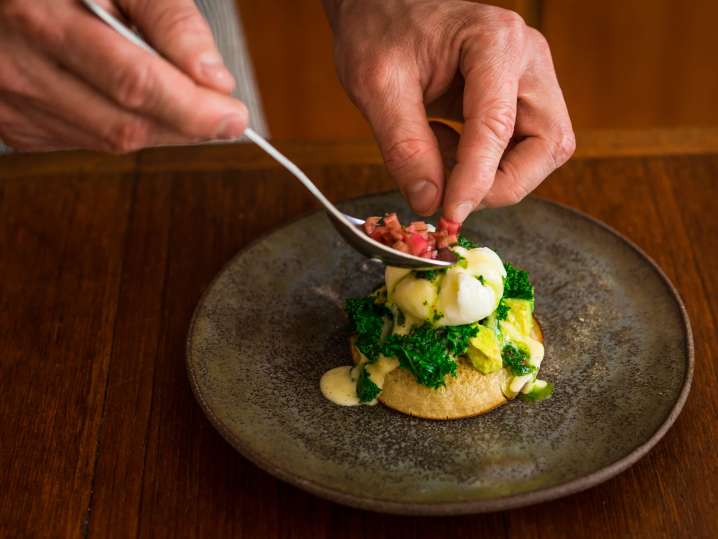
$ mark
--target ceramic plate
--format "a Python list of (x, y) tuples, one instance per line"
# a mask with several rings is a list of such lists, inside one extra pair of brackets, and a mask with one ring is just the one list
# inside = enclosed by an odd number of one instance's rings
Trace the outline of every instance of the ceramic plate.
[[(241, 454), (272, 474), (317, 495), (360, 508), (404, 514), (460, 514), (506, 509), (552, 499), (591, 487), (623, 471), (653, 447), (675, 420), (688, 394), (693, 369), (692, 340), (687, 314), (675, 290), (660, 269), (633, 244), (586, 215), (541, 199), (529, 198), (518, 206), (473, 215), (464, 226), (463, 234), (496, 250), (503, 259), (529, 271), (536, 288), (536, 311), (545, 332), (546, 354), (540, 377), (556, 384), (553, 398), (536, 404), (515, 400), (485, 415), (463, 420), (439, 422), (408, 417), (381, 406), (341, 408), (325, 400), (319, 390), (320, 375), (332, 367), (351, 363), (343, 301), (348, 297), (365, 295), (382, 280), (382, 269), (363, 259), (340, 240), (323, 213), (312, 214), (261, 239), (238, 254), (214, 280), (197, 307), (188, 337), (188, 371), (197, 399), (216, 428)], [(341, 205), (343, 210), (359, 217), (406, 207), (398, 193), (360, 198)], [(409, 212), (399, 212), (402, 221), (410, 218)]]

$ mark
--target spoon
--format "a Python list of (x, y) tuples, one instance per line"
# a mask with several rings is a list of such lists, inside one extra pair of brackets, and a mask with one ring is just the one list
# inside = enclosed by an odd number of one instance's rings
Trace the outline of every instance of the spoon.
[[(356, 250), (369, 258), (378, 260), (387, 265), (406, 268), (448, 267), (456, 261), (452, 254), (447, 248), (443, 254), (445, 258), (454, 258), (454, 261), (428, 259), (412, 255), (396, 250), (377, 241), (365, 234), (361, 227), (364, 223), (364, 220), (342, 213), (331, 203), (301, 169), (279, 151), (265, 139), (248, 126), (243, 134), (257, 145), (295, 176), (316, 199), (324, 206), (331, 222), (342, 237)], [(143, 49), (155, 55), (160, 55), (137, 34), (128, 28), (116, 18), (92, 0), (81, 0), (90, 11), (122, 36)]]

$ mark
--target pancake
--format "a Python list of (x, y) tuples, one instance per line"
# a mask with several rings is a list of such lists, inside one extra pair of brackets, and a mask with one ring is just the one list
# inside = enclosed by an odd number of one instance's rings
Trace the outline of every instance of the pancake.
[[(406, 414), (427, 419), (443, 420), (464, 418), (483, 414), (507, 402), (501, 388), (511, 376), (505, 367), (488, 375), (483, 374), (474, 368), (466, 358), (460, 357), (457, 361), (456, 377), (446, 375), (444, 387), (433, 389), (418, 383), (411, 372), (400, 367), (387, 374), (379, 401), (390, 408)], [(534, 325), (531, 336), (543, 343), (543, 334), (539, 323), (534, 315)], [(350, 341), (353, 361), (358, 364), (364, 355), (355, 347), (353, 337)]]

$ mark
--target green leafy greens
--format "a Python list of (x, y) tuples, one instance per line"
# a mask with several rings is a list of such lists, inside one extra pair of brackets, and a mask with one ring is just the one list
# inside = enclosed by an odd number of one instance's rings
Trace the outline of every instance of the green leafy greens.
[(506, 320), (509, 312), (510, 308), (502, 298), (499, 303), (496, 310), (496, 320)]
[(349, 298), (345, 304), (345, 310), (350, 320), (350, 329), (357, 334), (356, 346), (367, 358), (371, 362), (376, 361), (381, 351), (381, 340), (385, 317), (391, 317), (391, 311), (383, 304), (375, 303), (374, 298), (370, 296), (362, 298)]
[(466, 249), (473, 249), (479, 246), (478, 244), (470, 240), (464, 236), (460, 234), (461, 235), (458, 235), (456, 246), (457, 245)]
[(357, 381), (356, 390), (359, 401), (363, 403), (370, 402), (377, 398), (381, 392), (381, 389), (372, 381), (370, 376), (366, 369), (366, 365), (360, 367), (360, 372)]
[(432, 388), (437, 388), (444, 385), (444, 379), (447, 374), (456, 375), (456, 362), (454, 357), (463, 354), (467, 349), (469, 339), (477, 334), (478, 330), (475, 324), (435, 328), (427, 323), (415, 328), (408, 335), (392, 335), (387, 338), (382, 348), (382, 353), (387, 356), (392, 356), (398, 358), (401, 366), (413, 373), (419, 383)]
[(512, 343), (508, 343), (503, 348), (501, 353), (503, 366), (511, 371), (513, 375), (518, 376), (529, 374), (535, 371), (537, 369), (527, 363), (529, 356), (528, 352), (524, 349), (519, 347)]
[(435, 270), (416, 270), (413, 272), (415, 277), (419, 279), (424, 279), (430, 281), (435, 280), (438, 275), (446, 273), (447, 269), (437, 269)]
[(530, 300), (534, 299), (534, 288), (529, 279), (528, 273), (515, 267), (509, 263), (505, 263), (505, 267), (507, 274), (504, 281), (504, 292), (503, 297)]

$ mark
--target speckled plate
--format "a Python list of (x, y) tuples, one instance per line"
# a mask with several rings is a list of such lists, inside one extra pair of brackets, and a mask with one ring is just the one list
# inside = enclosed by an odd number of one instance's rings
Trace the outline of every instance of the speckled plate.
[[(687, 398), (693, 371), (692, 338), (686, 312), (675, 290), (660, 269), (630, 242), (585, 214), (532, 197), (517, 206), (473, 215), (464, 226), (464, 234), (495, 249), (503, 258), (529, 271), (537, 291), (537, 311), (548, 343), (540, 377), (556, 383), (554, 398), (537, 404), (513, 401), (483, 416), (463, 420), (439, 422), (408, 417), (381, 406), (344, 408), (325, 401), (319, 390), (319, 378), (327, 369), (351, 362), (342, 305), (344, 298), (365, 294), (382, 279), (382, 271), (346, 246), (320, 212), (279, 229), (240, 252), (219, 274), (198, 304), (188, 337), (188, 371), (197, 400), (220, 433), (246, 457), (270, 473), (315, 494), (345, 504), (378, 511), (409, 514), (461, 514), (513, 508), (568, 495), (600, 483), (626, 469), (652, 448), (673, 423)], [(350, 214), (363, 216), (406, 207), (397, 193), (361, 198), (341, 205)]]

